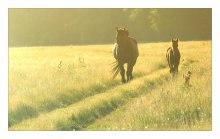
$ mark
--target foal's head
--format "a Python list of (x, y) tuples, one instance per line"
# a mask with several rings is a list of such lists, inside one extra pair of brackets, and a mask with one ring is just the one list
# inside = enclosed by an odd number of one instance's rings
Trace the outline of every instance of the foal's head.
[(116, 27), (116, 39), (119, 46), (123, 45), (122, 46), (125, 44), (129, 34), (128, 30), (124, 28), (120, 28)]
[(173, 39), (172, 37), (172, 44), (173, 48), (178, 48), (178, 40), (180, 39), (176, 38), (178, 39)]

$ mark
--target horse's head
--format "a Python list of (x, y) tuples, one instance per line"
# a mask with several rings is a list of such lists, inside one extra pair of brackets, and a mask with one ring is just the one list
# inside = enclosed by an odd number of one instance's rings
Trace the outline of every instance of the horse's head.
[(129, 34), (128, 30), (124, 28), (120, 28), (116, 27), (116, 36), (117, 44), (120, 46), (118, 47), (123, 46), (124, 46), (124, 45), (126, 42)]
[(176, 38), (178, 39), (173, 39), (172, 37), (172, 44), (173, 48), (178, 48), (178, 40), (180, 39)]

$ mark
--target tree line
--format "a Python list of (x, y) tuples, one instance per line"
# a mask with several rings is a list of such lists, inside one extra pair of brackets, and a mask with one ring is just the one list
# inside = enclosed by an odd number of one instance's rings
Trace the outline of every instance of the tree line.
[(9, 46), (39, 46), (62, 45), (73, 45), (96, 44), (115, 43), (115, 27), (124, 27), (128, 29), (130, 35), (136, 38), (138, 42), (153, 42), (168, 41), (173, 37), (177, 37), (181, 40), (212, 40), (212, 9), (208, 8), (161, 8), (157, 9), (145, 8), (144, 9), (140, 8), (135, 9), (133, 8), (93, 8), (55, 9), (51, 8), (47, 9), (42, 8), (40, 9), (17, 9), (13, 8), (9, 10)]

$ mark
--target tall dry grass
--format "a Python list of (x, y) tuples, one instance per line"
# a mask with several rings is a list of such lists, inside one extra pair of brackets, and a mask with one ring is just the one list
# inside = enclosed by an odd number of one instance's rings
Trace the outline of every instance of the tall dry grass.
[[(111, 80), (110, 67), (110, 63), (114, 61), (111, 51), (111, 45), (82, 46), (54, 47), (9, 48), (9, 124), (10, 130), (22, 130), (26, 129), (33, 130), (82, 130), (89, 126), (88, 129), (97, 130), (100, 126), (104, 130), (109, 130), (102, 126), (108, 125), (103, 117), (111, 117), (111, 112), (117, 113), (118, 109), (122, 107), (129, 108), (129, 103), (135, 101), (133, 98), (143, 98), (145, 93), (150, 94), (157, 94), (159, 98), (163, 96), (164, 92), (156, 93), (151, 93), (165, 85), (171, 87), (168, 70), (166, 66), (165, 55), (166, 50), (170, 43), (147, 43), (139, 45), (140, 55), (134, 69), (135, 80), (130, 83), (122, 86), (119, 75), (115, 81)], [(207, 90), (206, 96), (202, 95), (195, 96), (197, 90), (201, 91), (204, 83), (211, 88), (211, 41), (204, 41), (202, 42), (184, 42), (180, 43), (180, 50), (182, 53), (182, 73), (190, 68), (193, 73), (193, 77), (192, 82), (193, 86), (187, 94), (195, 94), (189, 97), (189, 101), (199, 99), (201, 104), (207, 106), (204, 111), (208, 114), (207, 118), (209, 122), (205, 122), (210, 126), (211, 102), (211, 90)], [(182, 83), (181, 77), (177, 77), (177, 83), (173, 84), (174, 88), (168, 96), (177, 99), (167, 113), (168, 117), (176, 113), (181, 113), (178, 108), (173, 107), (175, 103), (181, 109), (183, 105), (177, 104), (182, 96), (178, 96), (176, 92), (182, 92), (187, 91), (182, 87), (177, 86)], [(151, 90), (146, 90), (144, 78), (152, 77), (152, 82), (146, 81), (146, 86), (157, 86)], [(127, 127), (119, 128), (119, 130), (128, 129), (144, 129), (139, 122), (140, 128), (129, 128)], [(197, 103), (195, 107), (185, 113), (196, 113)], [(147, 128), (147, 129), (163, 130), (162, 126), (153, 128)], [(164, 69), (163, 74), (154, 75), (162, 69)], [(128, 88), (125, 92), (129, 96), (123, 95), (124, 91), (120, 88)], [(139, 107), (140, 113), (146, 107)], [(151, 101), (157, 101), (157, 97), (153, 97)], [(160, 81), (160, 76), (165, 78), (165, 80)], [(163, 87), (164, 91), (170, 87)], [(160, 106), (166, 107), (161, 102)], [(191, 89), (197, 86), (201, 88)], [(118, 130), (112, 127), (108, 129)], [(195, 80), (198, 76), (199, 80)], [(146, 116), (146, 113), (141, 113)], [(128, 123), (133, 123), (128, 120)], [(120, 113), (118, 117), (120, 120)], [(131, 116), (135, 119), (135, 116)], [(199, 129), (197, 126), (195, 129)]]

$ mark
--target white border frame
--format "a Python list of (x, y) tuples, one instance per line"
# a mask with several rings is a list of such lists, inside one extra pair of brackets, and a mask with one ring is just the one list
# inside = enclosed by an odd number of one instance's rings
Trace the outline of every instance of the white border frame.
[[(220, 94), (219, 90), (220, 76), (220, 61), (219, 63), (220, 55), (220, 30), (218, 26), (220, 26), (220, 21), (219, 17), (220, 9), (216, 6), (219, 5), (218, 0), (77, 0), (79, 1), (71, 0), (5, 0), (1, 0), (0, 3), (0, 116), (0, 138), (3, 139), (42, 139), (46, 138), (57, 139), (68, 139), (77, 138), (81, 139), (88, 138), (105, 138), (109, 139), (118, 138), (124, 138), (128, 139), (135, 138), (148, 138), (177, 139), (209, 139), (207, 138), (216, 139), (220, 139), (220, 132), (218, 131), (220, 128), (220, 111), (218, 107), (219, 105)], [(97, 132), (89, 131), (82, 131), (76, 132), (64, 131), (60, 132), (50, 131), (8, 131), (8, 8), (212, 8), (213, 19), (212, 28), (212, 96), (212, 131), (130, 131), (132, 132), (124, 131), (95, 131)]]

